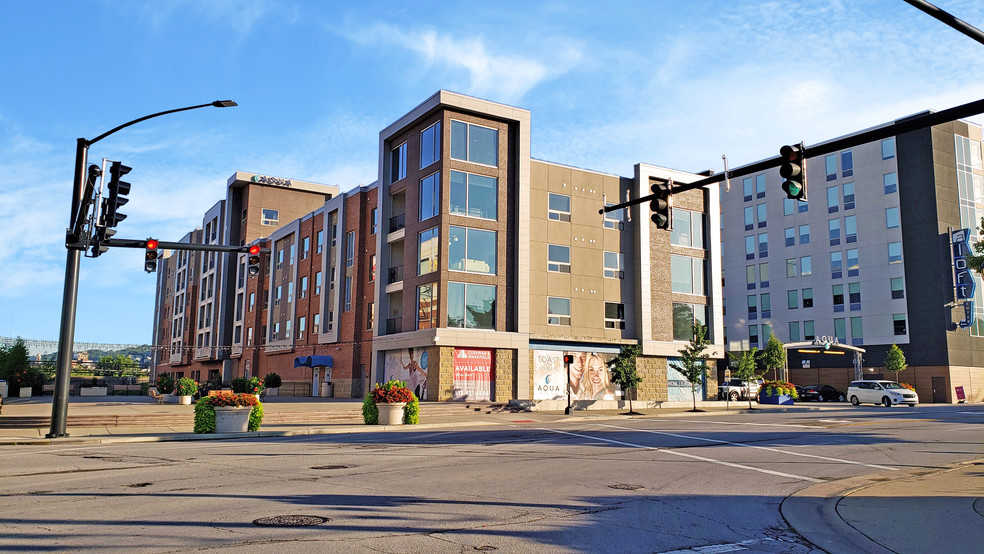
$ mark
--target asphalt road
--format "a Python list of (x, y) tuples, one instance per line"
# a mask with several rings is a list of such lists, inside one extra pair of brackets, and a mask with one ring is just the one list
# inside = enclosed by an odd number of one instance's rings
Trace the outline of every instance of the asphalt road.
[[(914, 468), (932, 468), (981, 457), (984, 408), (975, 406), (845, 407), (841, 410), (653, 419), (619, 419), (551, 424), (529, 423), (461, 430), (376, 432), (240, 440), (4, 448), (0, 453), (0, 550), (73, 550), (77, 549), (169, 551), (235, 549), (252, 551), (443, 552), (503, 551), (510, 552), (721, 552), (739, 550), (758, 552), (811, 552), (817, 549), (790, 529), (778, 509), (785, 496), (818, 483)], [(327, 521), (304, 527), (257, 526), (255, 520), (279, 516), (316, 516)]]

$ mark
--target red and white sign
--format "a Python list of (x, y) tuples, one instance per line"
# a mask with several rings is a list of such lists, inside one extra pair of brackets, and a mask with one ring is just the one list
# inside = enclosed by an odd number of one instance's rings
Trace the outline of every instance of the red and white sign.
[(962, 402), (966, 400), (965, 392), (963, 386), (956, 386), (955, 389), (956, 396), (958, 401)]
[(491, 385), (493, 368), (493, 351), (489, 349), (456, 348), (454, 352), (453, 371), (453, 400), (462, 401), (486, 401), (490, 400)]

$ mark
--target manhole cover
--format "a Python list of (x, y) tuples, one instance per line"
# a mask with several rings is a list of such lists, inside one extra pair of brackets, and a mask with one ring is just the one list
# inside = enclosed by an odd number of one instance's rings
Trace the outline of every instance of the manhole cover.
[(341, 465), (325, 465), (321, 466), (314, 466), (310, 469), (317, 470), (328, 470), (347, 469), (349, 466)]
[(620, 484), (616, 484), (608, 485), (609, 488), (621, 490), (642, 490), (646, 487), (639, 485), (627, 484), (623, 484), (619, 483)]
[(330, 521), (330, 519), (318, 516), (300, 515), (282, 515), (256, 519), (252, 523), (259, 526), (276, 527), (292, 527), (311, 526), (316, 525)]

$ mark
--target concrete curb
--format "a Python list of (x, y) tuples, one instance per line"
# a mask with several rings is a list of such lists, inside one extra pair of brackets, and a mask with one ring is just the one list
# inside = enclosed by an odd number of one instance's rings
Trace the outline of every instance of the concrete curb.
[(863, 532), (842, 519), (837, 510), (839, 504), (846, 497), (868, 488), (923, 477), (939, 475), (953, 471), (967, 465), (984, 462), (983, 458), (949, 465), (943, 469), (929, 470), (923, 468), (861, 476), (818, 484), (798, 491), (786, 497), (780, 504), (780, 514), (795, 532), (820, 549), (831, 554), (852, 554), (857, 552), (888, 553), (895, 552), (878, 543)]

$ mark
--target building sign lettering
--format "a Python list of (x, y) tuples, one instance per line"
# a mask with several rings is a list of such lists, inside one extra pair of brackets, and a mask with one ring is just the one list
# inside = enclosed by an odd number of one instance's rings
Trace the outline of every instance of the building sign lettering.
[(251, 179), (252, 182), (277, 186), (286, 187), (291, 187), (292, 185), (291, 181), (288, 179), (259, 175), (254, 175)]
[(957, 230), (951, 230), (951, 248), (953, 260), (955, 299), (963, 302), (964, 319), (957, 323), (960, 328), (966, 328), (971, 326), (973, 322), (974, 306), (974, 299), (976, 284), (972, 271), (967, 263), (967, 257), (971, 255), (971, 250), (969, 242), (970, 236), (970, 229), (964, 228)]

